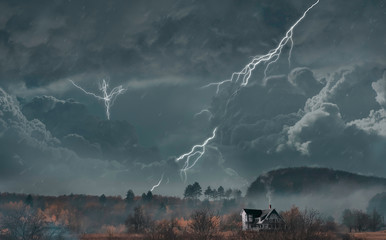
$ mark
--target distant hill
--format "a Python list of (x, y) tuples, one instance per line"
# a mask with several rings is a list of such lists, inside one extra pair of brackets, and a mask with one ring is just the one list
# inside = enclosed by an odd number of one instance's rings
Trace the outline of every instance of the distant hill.
[(343, 196), (357, 190), (365, 190), (371, 188), (375, 188), (386, 189), (386, 178), (367, 176), (325, 168), (297, 167), (299, 168), (285, 168), (271, 171), (261, 175), (251, 184), (247, 191), (247, 197), (264, 196), (267, 192), (271, 192), (277, 195), (304, 194), (319, 194)]

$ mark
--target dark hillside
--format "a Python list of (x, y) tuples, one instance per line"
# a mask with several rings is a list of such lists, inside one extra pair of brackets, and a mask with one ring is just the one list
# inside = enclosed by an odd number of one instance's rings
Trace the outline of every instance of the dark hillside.
[(285, 168), (271, 171), (258, 177), (249, 187), (247, 193), (247, 197), (251, 197), (255, 196), (264, 195), (269, 191), (273, 191), (276, 195), (287, 194), (305, 194), (320, 193), (344, 195), (353, 191), (375, 187), (386, 188), (386, 178), (360, 175), (344, 171), (322, 168), (298, 167), (300, 168)]

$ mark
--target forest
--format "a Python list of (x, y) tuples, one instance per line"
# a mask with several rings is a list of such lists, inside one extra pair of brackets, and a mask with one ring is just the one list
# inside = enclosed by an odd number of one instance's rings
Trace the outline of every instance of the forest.
[[(95, 196), (74, 194), (58, 196), (43, 196), (26, 194), (0, 193), (0, 238), (5, 240), (24, 239), (39, 240), (58, 239), (81, 239), (85, 240), (108, 239), (235, 239), (294, 239), (299, 240), (314, 239), (362, 239), (356, 233), (378, 231), (385, 228), (383, 216), (375, 209), (365, 211), (354, 209), (342, 209), (341, 218), (335, 219), (313, 209), (301, 209), (296, 206), (280, 213), (286, 224), (286, 228), (278, 231), (249, 232), (241, 230), (241, 209), (248, 205), (249, 199), (242, 196), (242, 192), (238, 189), (225, 189), (221, 185), (217, 188), (209, 186), (203, 190), (198, 182), (186, 186), (183, 192), (183, 198), (157, 195), (149, 191), (138, 196), (131, 190), (127, 191), (124, 197), (120, 196)], [(378, 195), (371, 201), (379, 207), (384, 195)]]

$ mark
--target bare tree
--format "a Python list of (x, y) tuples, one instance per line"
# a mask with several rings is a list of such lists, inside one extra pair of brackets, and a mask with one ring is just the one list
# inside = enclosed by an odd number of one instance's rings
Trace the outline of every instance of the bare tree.
[(196, 239), (204, 240), (213, 239), (219, 236), (219, 217), (213, 213), (213, 211), (206, 209), (201, 209), (193, 212), (191, 216), (191, 223), (189, 224), (190, 234), (191, 232), (193, 238)]
[(289, 211), (282, 213), (282, 215), (286, 223), (286, 227), (285, 234), (286, 239), (299, 240), (309, 240), (326, 239), (328, 233), (325, 232), (324, 222), (321, 217), (319, 213), (315, 210), (311, 209), (312, 210), (307, 210), (301, 211), (296, 207), (292, 207)]
[(136, 206), (134, 210), (134, 214), (129, 216), (127, 220), (126, 221), (126, 225), (128, 229), (129, 232), (133, 232), (138, 233), (144, 232), (149, 229), (149, 228), (151, 224), (151, 220), (149, 216), (145, 213), (143, 207), (141, 206)]
[(370, 216), (369, 220), (369, 224), (368, 226), (369, 230), (374, 231), (376, 231), (380, 229), (382, 225), (382, 216), (375, 210), (377, 209), (373, 209), (373, 210)]
[(367, 229), (367, 228), (369, 224), (369, 215), (368, 215), (364, 212), (361, 210), (355, 210), (357, 209), (353, 210), (354, 224), (356, 231), (361, 232)]
[(177, 232), (181, 230), (179, 225), (177, 221), (173, 219), (169, 221), (167, 220), (163, 220), (152, 226), (151, 230), (145, 237), (146, 240), (177, 240), (179, 237)]
[(0, 222), (0, 229), (2, 229), (2, 234), (0, 238), (6, 240), (40, 240), (53, 239), (61, 237), (61, 229), (59, 226), (55, 227), (50, 226), (45, 217), (43, 213), (39, 210), (32, 209), (29, 205), (26, 205), (22, 203), (19, 203), (14, 205), (1, 217)]

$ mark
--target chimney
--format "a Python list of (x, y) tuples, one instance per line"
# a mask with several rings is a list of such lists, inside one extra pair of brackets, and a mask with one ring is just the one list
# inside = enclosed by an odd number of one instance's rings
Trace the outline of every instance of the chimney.
[(271, 204), (269, 204), (269, 209), (271, 209)]

